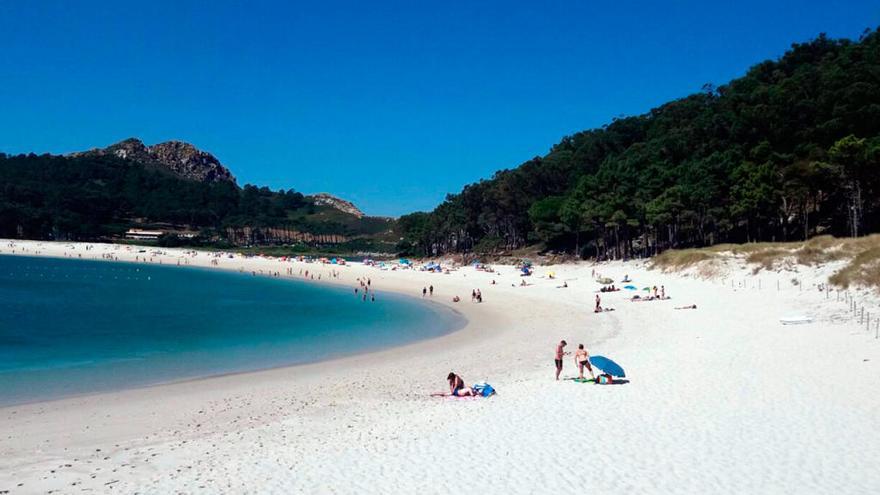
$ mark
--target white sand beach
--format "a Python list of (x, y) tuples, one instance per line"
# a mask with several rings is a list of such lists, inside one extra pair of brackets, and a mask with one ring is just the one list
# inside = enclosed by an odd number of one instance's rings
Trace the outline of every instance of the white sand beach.
[[(463, 329), (446, 336), (388, 350), (319, 363), (4, 408), (0, 408), (0, 493), (541, 493), (571, 491), (583, 493), (879, 493), (880, 482), (880, 339), (832, 293), (819, 290), (833, 266), (752, 275), (749, 268), (732, 265), (712, 279), (656, 271), (636, 261), (537, 267), (526, 288), (513, 266), (497, 266), (494, 275), (466, 267), (444, 274), (410, 271), (385, 271), (355, 263), (341, 268), (338, 282), (354, 287), (358, 277), (371, 277), (373, 288), (420, 297), (423, 286), (434, 285), (433, 301), (453, 307), (469, 321)], [(609, 356), (626, 369), (628, 383), (599, 385), (554, 379), (554, 349), (561, 338), (569, 341), (568, 352), (583, 342), (593, 355)], [(122, 262), (144, 262), (138, 247), (96, 244), (87, 252), (83, 244), (15, 241), (1, 241), (0, 254), (112, 258)], [(290, 262), (261, 258), (216, 258), (163, 247), (164, 255), (148, 256), (146, 262), (281, 274)], [(663, 285), (671, 300), (630, 302), (630, 291), (601, 294), (603, 305), (615, 311), (593, 314), (594, 270), (619, 282), (627, 274), (637, 287)], [(429, 396), (447, 389), (445, 377), (454, 370), (470, 383), (488, 380), (499, 393), (488, 399), (449, 399)], [(879, 316), (876, 293), (852, 292), (871, 313)], [(295, 279), (301, 267), (326, 275), (329, 266), (293, 262)], [(811, 323), (782, 326), (780, 317), (809, 315)], [(572, 356), (565, 356), (563, 378), (577, 376)], [(484, 303), (472, 303), (469, 296), (474, 287), (482, 291)], [(698, 309), (674, 310), (695, 303)]]

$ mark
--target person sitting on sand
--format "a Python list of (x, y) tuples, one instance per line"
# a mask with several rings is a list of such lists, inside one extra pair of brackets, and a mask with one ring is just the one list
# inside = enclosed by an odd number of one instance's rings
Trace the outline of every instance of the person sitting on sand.
[(452, 301), (456, 303), (460, 301), (459, 295), (458, 297), (457, 295), (453, 297)]
[(450, 372), (447, 377), (450, 388), (450, 396), (456, 396), (461, 397), (470, 396), (474, 396), (475, 394), (472, 388), (465, 385), (464, 380), (458, 375), (453, 372)]
[(586, 367), (589, 372), (595, 381), (595, 376), (591, 367), (589, 360), (589, 355), (583, 344), (579, 344), (578, 349), (575, 354), (574, 359), (579, 371), (578, 379), (584, 379), (584, 368)]
[(673, 308), (677, 310), (692, 309), (697, 309), (696, 303), (691, 305), (679, 307)]

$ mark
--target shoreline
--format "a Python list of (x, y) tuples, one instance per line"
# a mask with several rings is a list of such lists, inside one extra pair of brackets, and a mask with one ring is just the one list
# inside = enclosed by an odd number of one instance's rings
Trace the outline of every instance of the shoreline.
[[(458, 309), (437, 301), (420, 299), (398, 291), (389, 291), (411, 304), (428, 307), (433, 309), (452, 313), (455, 319), (442, 334), (421, 338), (415, 341), (394, 344), (380, 348), (335, 353), (328, 357), (307, 361), (232, 371), (160, 381), (141, 385), (128, 385), (117, 388), (72, 394), (62, 396), (8, 404), (0, 404), (0, 415), (5, 409), (44, 404), (72, 399), (80, 399), (108, 394), (149, 389), (155, 387), (172, 386), (192, 382), (201, 382), (219, 378), (289, 369), (307, 366), (316, 366), (322, 364), (337, 364), (357, 356), (366, 356), (443, 338), (462, 329), (469, 324), (467, 319)], [(0, 252), (0, 256), (24, 256), (36, 258), (71, 259), (59, 256), (12, 255)], [(89, 260), (74, 259), (74, 261), (98, 261), (112, 263), (137, 264), (131, 261)], [(212, 270), (208, 266), (180, 266), (186, 270)], [(308, 283), (309, 281), (287, 278), (280, 279), (285, 283)], [(315, 282), (341, 288), (345, 284), (329, 281)], [(235, 270), (223, 269), (224, 273), (239, 274)], [(238, 275), (246, 277), (247, 273)], [(273, 278), (266, 275), (260, 277)]]
[[(286, 370), (293, 372), (296, 368), (326, 364), (328, 367), (354, 357), (374, 355), (443, 338), (462, 330), (470, 324), (467, 317), (450, 302), (446, 303), (430, 298), (419, 298), (405, 291), (400, 287), (395, 286), (387, 290), (413, 304), (427, 307), (436, 306), (454, 314), (458, 320), (443, 334), (381, 348), (344, 353), (313, 361), (285, 364), (256, 369), (226, 372), (171, 380), (142, 385), (127, 386), (117, 389), (88, 392), (10, 404), (0, 404), (0, 414), (6, 409), (33, 406), (67, 400), (84, 399), (91, 397), (197, 382), (202, 382), (239, 375), (250, 375), (273, 371)], [(248, 277), (246, 273), (229, 266), (215, 266), (200, 264), (173, 265), (131, 260), (130, 256), (118, 259), (110, 259), (98, 257), (82, 258), (75, 258), (54, 252), (50, 253), (10, 253), (0, 248), (0, 256), (8, 256), (57, 259), (79, 261), (95, 261), (105, 263), (124, 263), (130, 265), (162, 266), (170, 269), (177, 268), (197, 270), (218, 271)], [(258, 277), (287, 282), (308, 284), (313, 283), (340, 288), (351, 288), (351, 286), (336, 278), (307, 279), (291, 275), (275, 276), (260, 273)], [(130, 244), (88, 243), (62, 243), (46, 241), (14, 241), (0, 238), (0, 247), (13, 242), (17, 244), (30, 243), (41, 246), (47, 242), (56, 247), (60, 245), (93, 246), (118, 246), (139, 249), (149, 249), (149, 247)], [(173, 248), (156, 248), (152, 250), (170, 251), (170, 256), (180, 258), (187, 249)], [(323, 269), (330, 268), (343, 268), (338, 265), (326, 265), (297, 261), (295, 266), (313, 266)], [(282, 262), (276, 257), (256, 257), (269, 262)], [(210, 255), (217, 252), (199, 250), (200, 254)], [(369, 268), (364, 265), (357, 263), (363, 269)]]
[[(869, 460), (880, 456), (880, 396), (880, 343), (858, 326), (846, 306), (816, 290), (831, 268), (803, 270), (798, 286), (788, 283), (773, 291), (647, 270), (642, 262), (539, 266), (525, 288), (513, 267), (500, 267), (495, 275), (464, 268), (449, 275), (420, 272), (388, 272), (352, 265), (340, 283), (368, 273), (377, 289), (414, 293), (430, 283), (435, 286), (435, 302), (456, 307), (468, 321), (465, 327), (451, 334), (394, 348), (321, 362), (0, 409), (0, 430), (8, 432), (0, 446), (0, 489), (16, 493), (83, 490), (156, 493), (189, 492), (356, 493), (495, 493), (501, 485), (513, 493), (570, 489), (584, 464), (594, 467), (581, 483), (588, 490), (620, 492), (875, 492), (880, 482)], [(569, 341), (568, 351), (585, 342), (591, 354), (611, 357), (626, 369), (628, 383), (613, 387), (574, 383), (573, 356), (565, 356), (561, 382), (553, 381), (553, 349), (561, 337)], [(664, 284), (672, 300), (632, 304), (626, 292), (600, 294), (603, 305), (616, 311), (593, 314), (594, 270), (619, 281), (628, 274), (639, 287)], [(495, 398), (473, 400), (429, 397), (444, 388), (448, 371), (460, 373), (468, 384), (486, 379), (499, 392)], [(464, 469), (480, 467), (483, 474), (464, 485), (448, 475), (449, 466)], [(484, 304), (451, 303), (452, 295), (466, 296), (472, 286), (482, 289)], [(813, 324), (784, 326), (777, 319), (787, 313), (813, 316)], [(766, 288), (791, 279), (788, 272), (760, 274)], [(823, 379), (825, 370), (853, 370), (846, 380)], [(731, 277), (750, 277), (750, 268), (729, 266)], [(597, 446), (570, 454), (559, 449), (569, 444)], [(270, 261), (255, 259), (248, 266), (267, 269)], [(730, 452), (749, 452), (731, 464)], [(695, 303), (699, 310), (673, 309)]]

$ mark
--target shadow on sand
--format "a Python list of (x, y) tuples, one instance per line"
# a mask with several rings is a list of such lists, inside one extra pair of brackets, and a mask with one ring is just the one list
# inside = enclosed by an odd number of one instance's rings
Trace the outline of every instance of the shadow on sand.
[[(578, 383), (584, 383), (595, 384), (594, 379), (589, 379), (583, 380), (576, 378), (565, 378), (565, 380), (572, 381)], [(605, 385), (619, 385), (628, 384), (630, 381), (626, 379), (615, 379), (612, 383), (608, 384), (602, 384)]]

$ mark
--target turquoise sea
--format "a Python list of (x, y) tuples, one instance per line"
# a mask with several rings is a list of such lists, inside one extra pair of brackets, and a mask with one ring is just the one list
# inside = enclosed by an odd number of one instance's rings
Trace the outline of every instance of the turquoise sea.
[(351, 289), (292, 279), (275, 278), (197, 268), (60, 259), (0, 256), (0, 406), (209, 376), (316, 361), (388, 347), (442, 335), (461, 327), (465, 320), (448, 308), (379, 290), (375, 303), (357, 298)]

